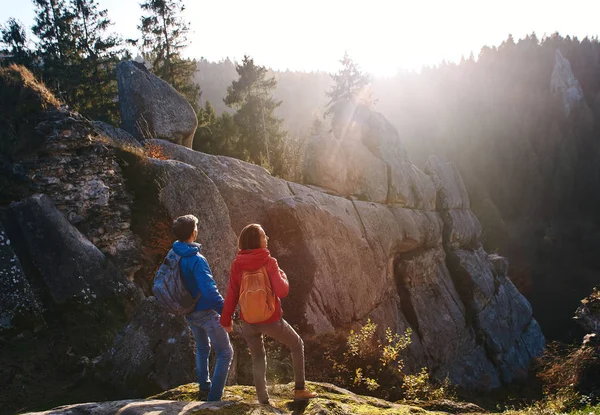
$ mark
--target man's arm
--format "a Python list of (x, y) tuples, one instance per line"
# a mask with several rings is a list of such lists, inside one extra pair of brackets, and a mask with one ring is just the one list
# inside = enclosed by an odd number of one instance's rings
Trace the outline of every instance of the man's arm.
[(267, 271), (269, 275), (271, 282), (273, 291), (278, 298), (284, 298), (288, 295), (289, 291), (289, 283), (286, 275), (283, 270), (279, 268), (276, 258), (271, 258), (267, 266)]
[(206, 259), (200, 256), (196, 261), (193, 271), (201, 294), (205, 301), (213, 305), (213, 309), (220, 314), (222, 311), (224, 300), (219, 292)]

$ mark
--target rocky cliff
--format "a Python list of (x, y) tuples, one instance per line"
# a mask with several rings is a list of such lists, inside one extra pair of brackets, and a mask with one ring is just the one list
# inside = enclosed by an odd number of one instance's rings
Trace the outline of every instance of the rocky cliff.
[[(226, 157), (203, 154), (165, 140), (148, 140), (143, 143), (153, 149), (151, 158), (125, 132), (92, 123), (58, 106), (34, 110), (34, 123), (17, 115), (18, 105), (10, 111), (10, 131), (27, 131), (26, 136), (8, 135), (15, 149), (25, 139), (35, 139), (25, 152), (11, 152), (4, 159), (10, 173), (1, 181), (12, 203), (2, 208), (1, 220), (7, 232), (2, 237), (0, 285), (15, 295), (0, 295), (0, 336), (33, 340), (44, 333), (44, 323), (71, 340), (83, 334), (74, 327), (86, 328), (86, 345), (67, 351), (80, 360), (75, 369), (90, 372), (132, 394), (163, 390), (193, 379), (193, 348), (182, 318), (161, 317), (151, 298), (141, 301), (143, 292), (162, 254), (148, 256), (148, 250), (168, 249), (170, 235), (158, 232), (169, 227), (169, 219), (190, 212), (200, 217), (199, 234), (219, 288), (226, 288), (230, 263), (236, 252), (235, 236), (247, 223), (261, 222), (270, 236), (270, 248), (289, 277), (292, 292), (283, 304), (287, 318), (305, 334), (324, 334), (353, 328), (369, 319), (400, 333), (411, 327), (413, 334), (407, 366), (411, 371), (427, 365), (435, 379), (447, 379), (466, 388), (488, 390), (525, 377), (532, 360), (544, 349), (544, 338), (528, 304), (507, 277), (508, 260), (485, 252), (481, 245), (481, 226), (471, 211), (464, 185), (454, 165), (432, 156), (423, 172), (408, 161), (397, 134), (384, 117), (365, 108), (351, 108), (337, 121), (332, 135), (314, 138), (306, 165), (308, 182), (302, 185), (273, 177), (263, 168)], [(80, 310), (93, 310), (93, 320), (77, 320)], [(24, 82), (16, 90), (39, 96)], [(14, 378), (15, 372), (0, 372), (4, 380)], [(14, 240), (14, 253), (5, 245)], [(14, 67), (11, 76), (24, 72)], [(169, 365), (160, 363), (169, 355)], [(123, 327), (115, 338), (115, 327)], [(176, 114), (169, 122), (178, 123)]]

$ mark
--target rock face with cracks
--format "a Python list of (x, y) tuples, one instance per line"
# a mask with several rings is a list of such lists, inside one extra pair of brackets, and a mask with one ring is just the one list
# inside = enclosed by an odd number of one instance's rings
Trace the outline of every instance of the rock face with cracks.
[(409, 208), (397, 203), (388, 204), (365, 201), (328, 194), (315, 187), (308, 187), (272, 177), (263, 169), (223, 157), (202, 154), (165, 142), (155, 141), (167, 156), (192, 165), (205, 173), (215, 184), (228, 208), (236, 232), (249, 222), (261, 222), (270, 236), (269, 248), (290, 279), (290, 294), (283, 303), (286, 318), (299, 325), (304, 332), (323, 333), (354, 326), (370, 318), (381, 327), (390, 327), (400, 332), (409, 327), (413, 330), (412, 358), (423, 366), (427, 366), (438, 379), (447, 378), (468, 388), (491, 389), (525, 376), (531, 360), (540, 355), (544, 347), (544, 338), (528, 304), (507, 277), (506, 259), (486, 254), (481, 247), (481, 226), (469, 208), (469, 200), (463, 183), (453, 165), (437, 158), (431, 159), (426, 170), (431, 186), (435, 191), (426, 209)]
[[(171, 109), (166, 119), (158, 118), (154, 128), (171, 123), (163, 140), (150, 140), (162, 160), (150, 158), (122, 132), (90, 122), (53, 104), (27, 114), (36, 138), (11, 136), (11, 170), (25, 172), (19, 180), (10, 177), (12, 205), (6, 204), (0, 215), (15, 255), (0, 244), (1, 270), (7, 270), (15, 256), (19, 263), (8, 286), (21, 299), (38, 299), (43, 314), (48, 307), (61, 318), (92, 310), (94, 329), (102, 330), (102, 319), (111, 320), (121, 331), (99, 360), (97, 373), (122, 390), (137, 394), (169, 388), (193, 377), (193, 342), (183, 320), (163, 313), (149, 297), (131, 315), (130, 310), (140, 302), (140, 292), (131, 281), (140, 268), (141, 232), (132, 212), (147, 210), (144, 217), (164, 216), (162, 226), (180, 214), (193, 213), (199, 217), (200, 241), (222, 293), (227, 285), (229, 266), (236, 252), (236, 236), (247, 223), (261, 222), (270, 238), (269, 248), (290, 280), (290, 294), (283, 302), (284, 316), (304, 334), (320, 334), (355, 328), (370, 318), (382, 329), (389, 327), (400, 333), (412, 328), (409, 371), (427, 366), (433, 378), (450, 380), (467, 388), (487, 390), (524, 377), (532, 359), (541, 353), (545, 340), (528, 304), (507, 277), (507, 259), (486, 253), (481, 246), (481, 226), (471, 210), (464, 184), (453, 165), (433, 156), (422, 172), (410, 163), (395, 131), (383, 116), (363, 107), (348, 107), (334, 122), (332, 135), (315, 139), (306, 156), (307, 185), (288, 182), (270, 175), (265, 169), (232, 158), (202, 154), (185, 147), (195, 128), (186, 107), (175, 99), (165, 106)], [(139, 116), (126, 113), (134, 110), (146, 85), (156, 94), (165, 87), (133, 63), (121, 63), (119, 77), (121, 105), (132, 102), (121, 118), (137, 123)], [(0, 295), (0, 327), (19, 327), (16, 302)], [(34, 322), (23, 323), (24, 329), (43, 324), (33, 300), (25, 312)], [(135, 169), (153, 186), (142, 187), (123, 172)], [(165, 254), (172, 236), (163, 235)], [(124, 129), (135, 136), (137, 130)], [(18, 153), (26, 146), (28, 154)], [(23, 86), (28, 91), (40, 90)]]

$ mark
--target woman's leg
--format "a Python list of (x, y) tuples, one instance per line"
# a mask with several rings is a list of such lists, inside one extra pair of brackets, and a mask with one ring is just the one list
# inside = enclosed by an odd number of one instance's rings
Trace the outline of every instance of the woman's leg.
[(262, 403), (268, 403), (269, 396), (267, 391), (266, 372), (266, 356), (261, 332), (257, 330), (251, 325), (244, 322), (242, 328), (242, 334), (246, 341), (250, 351), (253, 365), (253, 376), (259, 402)]
[(258, 325), (258, 330), (287, 346), (291, 351), (293, 363), (295, 379), (295, 390), (305, 390), (305, 372), (304, 349), (304, 345), (302, 340), (292, 327), (283, 319), (281, 319), (274, 323)]

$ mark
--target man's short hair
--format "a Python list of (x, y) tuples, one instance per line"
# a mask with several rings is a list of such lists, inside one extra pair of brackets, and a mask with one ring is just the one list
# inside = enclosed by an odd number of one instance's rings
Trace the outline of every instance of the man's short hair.
[(173, 221), (173, 225), (172, 229), (175, 236), (179, 241), (185, 241), (189, 239), (192, 235), (196, 227), (198, 222), (198, 218), (193, 215), (189, 214), (189, 215), (180, 216)]

